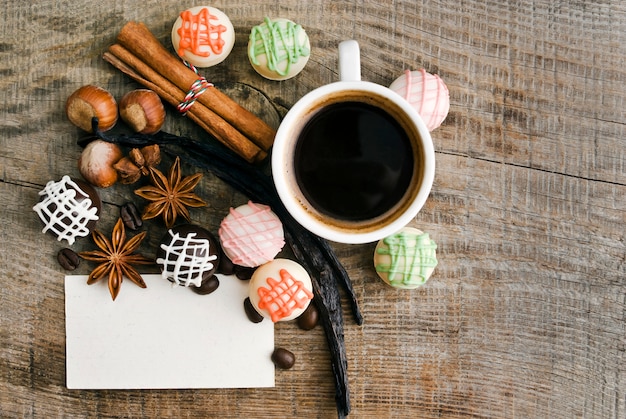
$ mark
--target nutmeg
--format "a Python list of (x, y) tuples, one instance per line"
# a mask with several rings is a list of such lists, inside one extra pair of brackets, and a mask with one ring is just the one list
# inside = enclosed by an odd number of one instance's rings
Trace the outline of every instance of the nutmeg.
[(122, 158), (123, 153), (118, 145), (98, 139), (89, 143), (82, 152), (78, 162), (78, 167), (81, 174), (86, 181), (95, 186), (102, 188), (110, 187), (118, 181), (118, 171), (114, 168), (114, 164)]
[(93, 85), (85, 85), (77, 90), (68, 97), (65, 108), (66, 114), (71, 123), (88, 132), (93, 132), (92, 125), (92, 118), (98, 117), (98, 129), (102, 131), (106, 131), (112, 128), (117, 121), (118, 115), (118, 110), (117, 103), (111, 93), (100, 87)]
[(154, 134), (160, 130), (165, 120), (165, 110), (160, 98), (154, 91), (147, 89), (138, 89), (127, 93), (123, 97), (120, 101), (120, 115), (123, 121), (125, 122), (136, 132), (144, 134)]

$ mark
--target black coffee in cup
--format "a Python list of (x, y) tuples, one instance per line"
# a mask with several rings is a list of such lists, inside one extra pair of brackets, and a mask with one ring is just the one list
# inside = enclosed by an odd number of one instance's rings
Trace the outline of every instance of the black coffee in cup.
[(356, 101), (347, 101), (331, 104), (322, 108), (306, 123), (297, 140), (294, 157), (295, 176), (303, 195), (316, 210), (335, 219), (355, 222), (373, 219), (384, 214), (400, 202), (410, 186), (415, 172), (415, 154), (411, 141), (403, 127), (386, 111), (373, 105)]

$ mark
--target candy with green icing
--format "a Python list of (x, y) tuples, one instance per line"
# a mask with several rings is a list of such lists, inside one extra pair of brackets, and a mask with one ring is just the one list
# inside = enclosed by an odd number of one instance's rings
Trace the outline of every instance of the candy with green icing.
[(396, 288), (407, 289), (414, 289), (424, 284), (430, 277), (437, 265), (436, 253), (437, 245), (427, 234), (413, 227), (405, 227), (400, 231), (379, 241), (374, 251), (374, 265), (377, 273), (384, 282)]
[(310, 42), (305, 30), (299, 25), (290, 20), (282, 18), (272, 19), (266, 17), (263, 23), (252, 28), (249, 39), (248, 48), (248, 57), (253, 68), (262, 76), (271, 80), (285, 80), (293, 77), (300, 73), (308, 61), (310, 54)]

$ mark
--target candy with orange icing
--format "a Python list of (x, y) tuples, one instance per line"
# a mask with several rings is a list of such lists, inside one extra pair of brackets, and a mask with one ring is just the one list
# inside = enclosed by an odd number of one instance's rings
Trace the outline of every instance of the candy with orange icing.
[(181, 12), (173, 26), (171, 34), (172, 43), (175, 51), (182, 59), (196, 67), (210, 67), (221, 63), (231, 53), (235, 40), (235, 34), (233, 25), (227, 15), (217, 8), (206, 6), (196, 6)]
[(406, 70), (404, 74), (396, 79), (389, 87), (392, 90), (402, 96), (415, 108), (422, 118), (430, 132), (440, 126), (445, 119), (449, 111), (450, 105), (448, 88), (438, 75), (429, 74), (423, 69), (416, 71)]
[(292, 320), (301, 315), (309, 305), (313, 297), (311, 278), (303, 267), (298, 263), (288, 259), (277, 258), (257, 268), (251, 278), (249, 287), (249, 299), (255, 310), (264, 317), (269, 318), (274, 322)]

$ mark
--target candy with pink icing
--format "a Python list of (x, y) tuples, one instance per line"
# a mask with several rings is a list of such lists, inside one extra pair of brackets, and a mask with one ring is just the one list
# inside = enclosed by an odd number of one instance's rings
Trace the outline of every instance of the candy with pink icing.
[(274, 322), (292, 320), (298, 317), (307, 309), (313, 297), (311, 278), (305, 269), (298, 263), (288, 259), (277, 258), (257, 268), (253, 274), (249, 286), (249, 296), (250, 302), (256, 311), (264, 317), (269, 318)]
[(392, 90), (402, 96), (415, 108), (422, 118), (430, 132), (440, 126), (445, 119), (449, 111), (450, 105), (448, 88), (438, 75), (429, 74), (423, 69), (416, 71), (406, 70), (404, 74), (395, 80), (389, 87)]
[(267, 205), (249, 202), (236, 208), (231, 208), (228, 215), (222, 221), (219, 230), (219, 238), (225, 255), (236, 265), (248, 267), (256, 267), (272, 260), (282, 249), (285, 243), (283, 227), (281, 221), (271, 210)]

